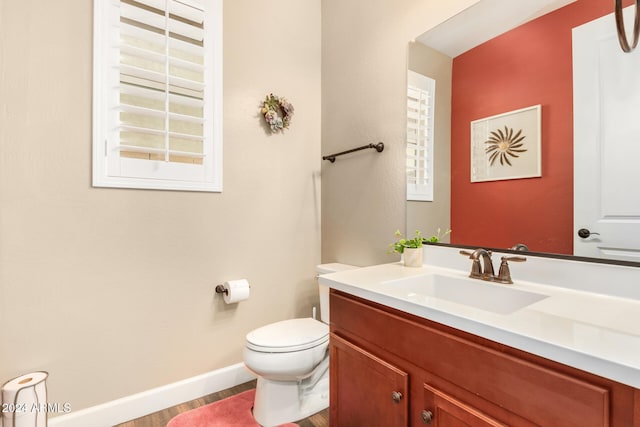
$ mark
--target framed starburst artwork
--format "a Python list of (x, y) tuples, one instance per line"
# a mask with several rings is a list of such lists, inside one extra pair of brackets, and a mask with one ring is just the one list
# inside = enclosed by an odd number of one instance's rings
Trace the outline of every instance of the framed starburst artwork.
[(471, 122), (471, 182), (476, 182), (541, 177), (541, 104), (477, 120)]

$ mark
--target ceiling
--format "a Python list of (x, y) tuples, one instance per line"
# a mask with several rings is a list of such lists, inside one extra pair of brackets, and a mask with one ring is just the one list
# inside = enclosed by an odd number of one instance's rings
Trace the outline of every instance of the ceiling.
[[(482, 0), (472, 6), (419, 36), (414, 40), (439, 51), (453, 58), (503, 33), (554, 10), (576, 1), (577, 0), (528, 0), (524, 1), (504, 0)], [(499, 15), (494, 12), (500, 10)]]

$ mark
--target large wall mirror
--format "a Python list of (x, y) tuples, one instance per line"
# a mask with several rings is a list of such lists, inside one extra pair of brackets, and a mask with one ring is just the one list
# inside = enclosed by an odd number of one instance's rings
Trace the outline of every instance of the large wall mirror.
[[(439, 228), (454, 230), (443, 242), (457, 245), (506, 249), (524, 243), (531, 252), (583, 257), (640, 266), (640, 191), (634, 187), (640, 183), (640, 169), (635, 164), (640, 155), (640, 51), (623, 53), (617, 41), (612, 2), (604, 0), (532, 0), (524, 3), (507, 0), (480, 0), (468, 9), (410, 41), (408, 55), (407, 126), (407, 236), (418, 230), (429, 236)], [(426, 77), (434, 83), (424, 89), (417, 88), (415, 75)], [(427, 182), (427, 198), (415, 197), (412, 191)], [(626, 2), (627, 29), (633, 27), (631, 2)], [(581, 212), (588, 209), (595, 212), (595, 220)], [(613, 141), (607, 148), (601, 140)]]

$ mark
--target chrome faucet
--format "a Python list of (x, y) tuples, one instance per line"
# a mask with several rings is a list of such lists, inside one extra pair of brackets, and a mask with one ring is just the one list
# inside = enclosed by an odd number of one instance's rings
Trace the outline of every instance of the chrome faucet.
[(508, 263), (508, 261), (521, 262), (527, 261), (525, 257), (515, 256), (512, 257), (502, 256), (500, 268), (497, 276), (495, 275), (490, 251), (480, 248), (478, 248), (472, 252), (464, 251), (460, 251), (460, 254), (467, 256), (472, 260), (472, 268), (469, 277), (487, 281), (491, 281), (504, 284), (513, 284)]

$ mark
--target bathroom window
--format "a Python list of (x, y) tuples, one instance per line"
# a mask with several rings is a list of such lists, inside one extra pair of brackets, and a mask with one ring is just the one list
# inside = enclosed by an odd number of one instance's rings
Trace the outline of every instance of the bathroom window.
[(93, 114), (93, 185), (99, 187), (117, 187), (220, 192), (222, 188), (222, 0), (94, 0), (94, 81)]
[(433, 201), (433, 175), (434, 165), (433, 161), (434, 107), (435, 80), (409, 70), (408, 74), (407, 97), (407, 154), (406, 158), (407, 200), (422, 201)]

